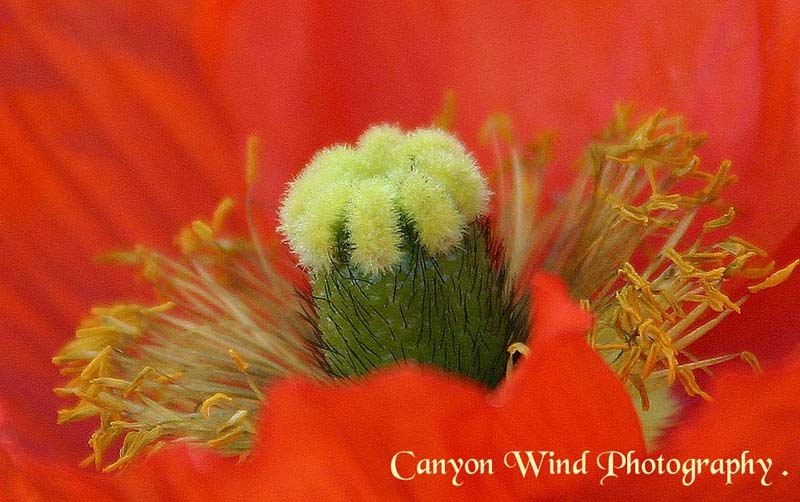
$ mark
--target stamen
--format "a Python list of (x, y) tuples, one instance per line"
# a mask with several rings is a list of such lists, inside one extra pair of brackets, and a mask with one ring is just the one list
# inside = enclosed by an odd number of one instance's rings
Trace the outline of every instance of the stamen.
[(733, 207), (729, 207), (725, 214), (715, 219), (708, 221), (703, 224), (703, 231), (708, 232), (725, 227), (729, 225), (733, 222), (735, 215), (735, 211)]
[(523, 357), (528, 357), (530, 354), (530, 348), (523, 343), (519, 342), (514, 342), (506, 349), (509, 354), (506, 370), (506, 378), (509, 378), (514, 368), (515, 356), (520, 355)]
[(651, 403), (650, 404), (649, 394), (642, 378), (635, 374), (631, 376), (630, 381), (631, 384), (637, 392), (640, 397), (641, 405), (641, 409), (644, 411), (649, 411)]
[(750, 352), (746, 351), (740, 354), (740, 358), (748, 364), (753, 370), (757, 374), (764, 373), (759, 362), (755, 355)]
[[(254, 432), (253, 420), (263, 401), (263, 386), (289, 372), (323, 380), (327, 376), (317, 365), (310, 347), (314, 334), (303, 317), (302, 306), (296, 303), (294, 286), (273, 270), (279, 258), (260, 259), (261, 244), (226, 236), (224, 225), (234, 205), (229, 198), (219, 204), (210, 223), (198, 219), (177, 238), (183, 256), (177, 260), (139, 246), (134, 252), (108, 254), (105, 259), (140, 266), (144, 276), (167, 302), (151, 307), (120, 305), (92, 311), (93, 316), (80, 326), (75, 337), (53, 360), (72, 380), (55, 392), (79, 399), (73, 408), (59, 411), (59, 422), (99, 417), (99, 427), (89, 442), (94, 452), (85, 462), (105, 471), (116, 470), (165, 441), (183, 440), (209, 445), (234, 456), (248, 452)], [(116, 459), (104, 467), (105, 451), (121, 437), (125, 439)]]
[(222, 230), (235, 205), (233, 199), (229, 198), (224, 198), (214, 211), (211, 226), (213, 233), (217, 233)]
[(248, 385), (259, 400), (263, 400), (263, 395), (259, 387), (248, 372), (249, 364), (243, 360), (235, 350), (229, 348), (228, 352), (229, 356), (233, 359), (239, 372), (245, 376)]
[(786, 281), (800, 262), (800, 259), (797, 259), (789, 265), (773, 273), (766, 279), (762, 282), (756, 285), (747, 287), (752, 294), (753, 293), (776, 286)]
[(224, 394), (218, 392), (204, 401), (201, 406), (200, 411), (202, 415), (207, 419), (210, 415), (210, 410), (212, 406), (214, 406), (221, 401), (231, 402), (234, 399)]
[[(714, 240), (710, 235), (732, 224), (736, 211), (729, 206), (723, 214), (703, 223), (700, 235), (689, 242), (689, 230), (700, 209), (717, 203), (725, 187), (732, 182), (730, 161), (723, 162), (715, 172), (703, 171), (695, 151), (705, 137), (687, 132), (680, 117), (667, 117), (662, 111), (646, 118), (636, 127), (629, 127), (630, 108), (623, 107), (582, 160), (580, 173), (566, 197), (549, 213), (537, 214), (538, 207), (549, 204), (538, 200), (539, 192), (534, 192), (535, 198), (520, 204), (517, 200), (530, 194), (530, 180), (517, 176), (534, 164), (520, 155), (510, 139), (514, 134), (495, 135), (496, 144), (506, 144), (509, 152), (497, 155), (512, 161), (499, 163), (499, 185), (511, 184), (507, 195), (501, 189), (497, 218), (499, 231), (506, 242), (514, 242), (524, 235), (523, 244), (509, 246), (509, 260), (522, 277), (541, 267), (557, 273), (567, 281), (573, 296), (591, 307), (598, 322), (587, 338), (638, 396), (645, 410), (652, 406), (649, 390), (655, 379), (679, 380), (688, 394), (708, 398), (691, 373), (739, 356), (735, 355), (696, 361), (685, 350), (708, 333), (728, 315), (740, 312), (746, 297), (731, 298), (725, 289), (730, 278), (754, 279), (770, 276), (747, 289), (752, 293), (777, 285), (789, 278), (800, 259), (773, 273), (774, 263), (758, 263), (768, 254), (756, 245), (733, 235)], [(753, 354), (743, 353), (740, 358), (757, 368)], [(524, 225), (519, 225), (521, 209), (525, 211)], [(646, 431), (651, 440), (659, 430)]]
[(690, 369), (684, 368), (678, 368), (677, 370), (678, 376), (686, 392), (690, 396), (699, 396), (708, 401), (711, 400), (711, 396), (702, 390), (697, 383), (693, 373)]

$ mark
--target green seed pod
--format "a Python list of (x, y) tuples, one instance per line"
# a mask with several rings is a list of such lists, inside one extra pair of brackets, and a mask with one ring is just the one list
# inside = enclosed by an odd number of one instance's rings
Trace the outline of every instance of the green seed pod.
[(433, 256), (413, 239), (412, 234), (403, 232), (402, 259), (391, 272), (375, 275), (363, 274), (346, 259), (348, 249), (342, 241), (336, 266), (314, 278), (313, 299), (318, 311), (319, 346), (327, 369), (336, 376), (362, 375), (384, 365), (403, 360), (413, 360), (438, 366), (449, 371), (462, 374), (491, 386), (496, 385), (503, 375), (508, 355), (506, 349), (512, 342), (525, 340), (526, 330), (525, 310), (514, 300), (502, 268), (495, 267), (485, 223), (477, 222), (470, 225), (460, 245), (445, 255)]
[(317, 312), (318, 344), (324, 365), (332, 375), (344, 377), (362, 375), (387, 364), (407, 359), (435, 365), (493, 386), (502, 378), (508, 356), (507, 346), (526, 339), (527, 331), (525, 315), (507, 281), (502, 256), (490, 238), (484, 217), (488, 206), (489, 189), (475, 162), (456, 138), (437, 129), (422, 129), (406, 134), (393, 126), (379, 126), (366, 131), (355, 148), (337, 145), (318, 154), (289, 188), (281, 210), (281, 231), (311, 277), (313, 303)]

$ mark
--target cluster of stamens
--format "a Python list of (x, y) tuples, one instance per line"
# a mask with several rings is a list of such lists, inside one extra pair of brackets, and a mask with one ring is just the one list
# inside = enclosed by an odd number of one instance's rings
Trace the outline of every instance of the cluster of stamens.
[[(254, 423), (263, 400), (262, 391), (271, 381), (291, 373), (319, 379), (326, 375), (315, 363), (310, 347), (313, 329), (302, 317), (302, 306), (296, 302), (294, 286), (277, 272), (277, 260), (254, 239), (228, 238), (223, 228), (233, 202), (227, 199), (221, 203), (210, 222), (198, 220), (180, 232), (176, 240), (183, 254), (178, 260), (144, 248), (107, 256), (112, 262), (141, 266), (142, 275), (166, 301), (155, 307), (122, 304), (106, 308), (96, 308), (54, 360), (71, 380), (55, 392), (78, 399), (77, 405), (59, 412), (59, 422), (98, 417), (100, 425), (89, 442), (94, 452), (84, 462), (107, 471), (122, 467), (144, 451), (150, 451), (166, 441), (178, 439), (206, 445), (229, 454), (244, 455), (249, 451), (255, 429)], [(123, 438), (117, 458), (106, 463), (106, 451)]]
[[(643, 411), (651, 408), (651, 393), (667, 400), (664, 388), (679, 380), (688, 394), (709, 398), (696, 381), (694, 371), (740, 357), (757, 369), (758, 363), (751, 353), (728, 354), (698, 361), (687, 349), (712, 329), (731, 313), (738, 313), (747, 296), (732, 300), (723, 290), (733, 277), (764, 280), (748, 287), (751, 293), (779, 284), (791, 274), (798, 261), (774, 273), (774, 262), (763, 263), (767, 253), (735, 235), (716, 240), (711, 235), (733, 222), (735, 211), (722, 205), (721, 215), (704, 223), (698, 235), (691, 235), (692, 224), (702, 208), (720, 208), (722, 189), (732, 181), (729, 162), (723, 162), (717, 171), (703, 171), (695, 151), (705, 139), (687, 132), (680, 117), (667, 117), (660, 111), (632, 129), (629, 125), (629, 108), (620, 108), (614, 121), (582, 160), (576, 182), (562, 204), (545, 215), (536, 215), (537, 195), (530, 187), (538, 186), (542, 160), (548, 157), (540, 148), (529, 149), (527, 158), (513, 152), (499, 176), (512, 180), (512, 190), (499, 191), (498, 226), (509, 245), (512, 270), (520, 276), (542, 267), (563, 276), (574, 296), (595, 314), (597, 321), (588, 339), (639, 396)], [(654, 417), (643, 415), (645, 426)], [(658, 408), (654, 414), (669, 412)], [(535, 238), (524, 238), (529, 231)]]

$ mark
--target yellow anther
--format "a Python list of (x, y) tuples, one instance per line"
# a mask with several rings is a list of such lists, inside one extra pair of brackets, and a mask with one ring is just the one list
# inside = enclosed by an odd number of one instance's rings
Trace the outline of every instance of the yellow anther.
[(735, 218), (735, 211), (733, 207), (729, 207), (725, 214), (715, 219), (708, 221), (703, 224), (703, 230), (707, 232), (728, 226)]
[(703, 399), (708, 401), (712, 400), (711, 396), (701, 389), (697, 383), (692, 370), (681, 367), (680, 366), (677, 370), (677, 374), (686, 392), (690, 396), (699, 396)]
[(513, 371), (514, 365), (514, 357), (518, 354), (524, 357), (528, 357), (530, 354), (530, 348), (523, 343), (517, 342), (510, 345), (507, 349), (509, 356), (506, 369), (506, 377), (508, 378)]
[(176, 303), (169, 301), (158, 305), (142, 309), (140, 313), (147, 315), (158, 314), (166, 312), (174, 308)]
[(683, 166), (675, 169), (674, 173), (676, 177), (680, 177), (687, 176), (693, 174), (699, 165), (700, 161), (699, 157), (697, 155), (693, 155), (691, 159)]
[(711, 299), (714, 304), (720, 306), (720, 309), (714, 309), (719, 311), (722, 308), (727, 308), (737, 313), (741, 313), (741, 308), (737, 304), (730, 300), (730, 298), (718, 289), (710, 286), (709, 285), (706, 293), (708, 298)]
[(200, 239), (203, 243), (208, 244), (212, 244), (214, 241), (214, 232), (212, 228), (205, 222), (201, 220), (195, 220), (191, 225), (192, 230)]
[(740, 353), (740, 358), (750, 366), (756, 374), (762, 374), (763, 372), (762, 368), (756, 356), (752, 352), (747, 351)]
[(235, 204), (232, 198), (225, 198), (218, 205), (213, 214), (211, 226), (212, 231), (215, 233), (219, 232), (223, 227)]
[(653, 324), (653, 319), (646, 319), (639, 327), (639, 332), (643, 335), (648, 337), (653, 340), (658, 342), (661, 346), (667, 347), (671, 345), (671, 340), (667, 334), (657, 326)]
[(212, 448), (216, 448), (224, 446), (229, 444), (237, 440), (243, 435), (244, 431), (240, 429), (236, 428), (229, 432), (217, 438), (207, 441), (206, 445)]
[(141, 369), (135, 378), (129, 384), (123, 391), (122, 396), (126, 397), (141, 384), (142, 381), (154, 371), (152, 367), (147, 366)]
[(720, 195), (723, 189), (730, 180), (728, 175), (731, 165), (730, 159), (722, 162), (717, 172), (712, 175), (709, 183), (701, 192), (704, 197), (709, 200), (717, 199)]
[(668, 366), (667, 371), (667, 380), (670, 386), (675, 382), (677, 375), (678, 363), (673, 350), (662, 346), (662, 354), (666, 361)]
[(512, 357), (517, 354), (520, 354), (526, 357), (530, 355), (530, 348), (524, 343), (517, 342), (510, 345), (507, 349), (507, 351)]
[(648, 411), (650, 408), (650, 401), (649, 397), (643, 378), (645, 378), (634, 374), (635, 375), (631, 375), (629, 380), (638, 393), (640, 397), (641, 401), (641, 409), (644, 411)]
[(652, 344), (649, 349), (647, 359), (646, 359), (640, 373), (641, 380), (647, 379), (652, 372), (655, 367), (657, 360), (658, 360), (659, 348), (656, 344)]
[(643, 316), (639, 307), (638, 300), (635, 291), (631, 288), (624, 288), (618, 292), (616, 297), (619, 303), (619, 305), (625, 312), (629, 314), (632, 324), (639, 324), (643, 320)]
[(772, 273), (775, 269), (775, 262), (771, 261), (766, 265), (762, 267), (749, 267), (744, 269), (739, 272), (739, 275), (747, 279), (756, 279), (763, 278), (767, 276)]
[(759, 256), (764, 257), (768, 256), (767, 251), (757, 246), (742, 238), (732, 235), (727, 238), (726, 242), (732, 244), (741, 246), (741, 251), (734, 253), (737, 255), (743, 254), (743, 252), (749, 251), (753, 251)]
[(502, 113), (496, 113), (486, 120), (480, 132), (480, 142), (485, 145), (491, 144), (497, 138), (508, 144), (512, 144), (514, 139), (512, 121), (509, 115)]
[(142, 259), (142, 274), (148, 281), (153, 282), (157, 281), (160, 276), (161, 278), (161, 269), (157, 258), (153, 256), (148, 256)]
[(646, 226), (650, 222), (650, 218), (639, 208), (622, 204), (615, 204), (613, 207), (619, 211), (621, 216), (626, 220), (639, 225)]
[(248, 372), (249, 364), (243, 360), (235, 350), (229, 348), (228, 353), (233, 360), (239, 372), (243, 374), (249, 387), (258, 398), (262, 400), (263, 395), (258, 385), (257, 386), (252, 377)]
[(57, 417), (57, 423), (60, 424), (72, 421), (82, 420), (83, 419), (95, 416), (102, 410), (93, 404), (83, 403), (74, 408), (58, 410)]
[(717, 264), (723, 262), (721, 261), (730, 256), (729, 252), (721, 251), (719, 252), (704, 252), (688, 253), (683, 255), (684, 260), (690, 263)]
[[(122, 379), (109, 377), (100, 377), (100, 378), (91, 379), (90, 383), (94, 385), (115, 389), (122, 390), (129, 386), (131, 382)], [(68, 394), (74, 394), (74, 390), (69, 392), (67, 389), (54, 389), (57, 393)]]
[(112, 350), (112, 346), (106, 346), (101, 350), (83, 370), (80, 375), (80, 378), (87, 381), (99, 377), (107, 376), (105, 369), (108, 357)]
[(626, 350), (630, 349), (630, 345), (624, 344), (598, 344), (593, 347), (597, 350), (602, 351), (615, 351)]
[(446, 131), (451, 131), (453, 128), (455, 120), (457, 100), (455, 92), (451, 89), (445, 93), (442, 105), (442, 108), (439, 113), (433, 120), (433, 125), (437, 128)]
[(732, 261), (725, 267), (725, 275), (730, 275), (738, 272), (746, 265), (747, 261), (756, 255), (756, 253), (751, 251), (737, 257)]
[(207, 418), (210, 416), (211, 407), (218, 405), (222, 401), (231, 402), (232, 398), (223, 393), (219, 393), (219, 392), (204, 400), (200, 408), (200, 411), (203, 416)]
[(175, 383), (184, 373), (179, 371), (180, 372), (176, 372), (169, 374), (162, 374), (155, 379), (160, 383), (164, 384)]
[(199, 247), (199, 240), (191, 228), (183, 228), (177, 236), (176, 241), (181, 250), (184, 255), (190, 255), (197, 251)]
[(642, 350), (641, 345), (635, 345), (629, 352), (626, 362), (619, 371), (618, 374), (621, 381), (626, 382), (633, 369), (639, 362), (639, 358), (641, 354)]
[(236, 366), (241, 373), (247, 373), (248, 365), (239, 355), (235, 350), (229, 348), (228, 353), (229, 355), (236, 365)]
[(98, 257), (98, 261), (102, 263), (128, 265), (135, 265), (141, 263), (142, 254), (140, 245), (134, 251), (113, 251), (102, 254)]
[(677, 194), (664, 195), (658, 194), (659, 195), (654, 195), (643, 205), (643, 209), (647, 212), (661, 210), (674, 211), (680, 208), (678, 204), (681, 200), (681, 195)]
[(659, 189), (656, 171), (653, 166), (646, 163), (643, 167), (649, 183), (651, 191), (655, 194), (657, 193)]
[(620, 272), (625, 275), (628, 281), (633, 285), (638, 288), (645, 289), (649, 289), (649, 284), (639, 275), (635, 269), (630, 263), (626, 262)]
[(248, 415), (248, 410), (240, 409), (235, 412), (224, 424), (217, 429), (218, 434), (222, 434), (226, 430), (233, 427), (237, 427), (242, 425)]
[(138, 336), (141, 332), (140, 327), (131, 324), (111, 315), (104, 315), (101, 319), (104, 325), (121, 334), (131, 336)]
[(123, 466), (133, 460), (139, 451), (157, 440), (163, 434), (159, 426), (143, 432), (133, 432), (126, 435), (120, 453), (118, 460), (104, 468), (102, 472), (111, 472)]
[(686, 262), (680, 254), (672, 248), (669, 248), (664, 251), (665, 256), (671, 260), (678, 268), (683, 275), (689, 275), (693, 273), (696, 269), (695, 267)]
[(749, 286), (748, 290), (753, 293), (776, 286), (786, 281), (800, 262), (800, 259), (797, 259), (787, 266), (773, 273), (762, 282), (753, 286)]
[(107, 326), (100, 325), (102, 326), (95, 326), (77, 329), (75, 333), (76, 338), (80, 338), (91, 337), (115, 332), (115, 331)]

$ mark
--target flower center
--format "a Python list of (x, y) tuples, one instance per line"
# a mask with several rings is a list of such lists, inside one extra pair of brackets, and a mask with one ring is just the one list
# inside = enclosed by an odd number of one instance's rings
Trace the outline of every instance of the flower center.
[(312, 299), (318, 315), (319, 347), (329, 373), (342, 377), (363, 375), (382, 365), (404, 360), (414, 360), (457, 372), (492, 386), (497, 384), (504, 373), (508, 345), (527, 337), (526, 321), (506, 279), (502, 258), (493, 252), (484, 216), (490, 193), (478, 168), (457, 139), (438, 129), (422, 129), (406, 134), (391, 126), (379, 126), (366, 131), (355, 148), (340, 146), (321, 151), (290, 186), (281, 210), (281, 229), (300, 261), (311, 273)]
[[(251, 234), (233, 237), (223, 227), (232, 202), (225, 199), (208, 222), (197, 220), (178, 234), (179, 258), (142, 248), (112, 256), (115, 262), (137, 265), (163, 301), (154, 308), (125, 304), (95, 309), (53, 361), (70, 380), (55, 392), (77, 399), (77, 404), (58, 413), (60, 422), (96, 418), (100, 424), (89, 442), (94, 452), (85, 462), (110, 471), (168, 440), (200, 443), (232, 455), (247, 455), (255, 432), (255, 419), (264, 401), (261, 389), (290, 373), (320, 380), (360, 375), (397, 360), (417, 359), (495, 386), (504, 373), (509, 353), (526, 353), (527, 324), (524, 291), (514, 291), (532, 271), (544, 269), (562, 276), (574, 297), (595, 315), (596, 323), (587, 338), (637, 399), (644, 428), (654, 438), (676, 406), (668, 386), (679, 381), (688, 394), (708, 398), (693, 376), (695, 371), (737, 357), (757, 366), (751, 353), (727, 354), (699, 361), (688, 349), (729, 314), (738, 313), (746, 298), (731, 294), (730, 278), (758, 281), (748, 289), (753, 293), (784, 282), (800, 260), (776, 271), (763, 250), (735, 236), (714, 237), (734, 219), (734, 209), (720, 206), (722, 190), (730, 180), (728, 162), (712, 173), (700, 169), (695, 150), (703, 139), (686, 131), (680, 118), (656, 113), (632, 128), (623, 108), (581, 161), (574, 184), (560, 200), (541, 200), (541, 172), (549, 157), (545, 140), (518, 149), (506, 119), (490, 120), (487, 137), (495, 139), (499, 167), (494, 174), (498, 194), (491, 232), (503, 242), (503, 254), (487, 230), (488, 187), (472, 158), (453, 136), (433, 128), (406, 133), (388, 125), (369, 129), (354, 147), (338, 146), (320, 152), (291, 185), (281, 209), (281, 230), (313, 283), (306, 302), (298, 301), (294, 284), (287, 277), (293, 267), (274, 246), (261, 245), (252, 210), (256, 141), (249, 142), (246, 217)], [(716, 216), (692, 233), (692, 224), (703, 208), (716, 209)], [(122, 441), (117, 458), (106, 463), (107, 450)]]

